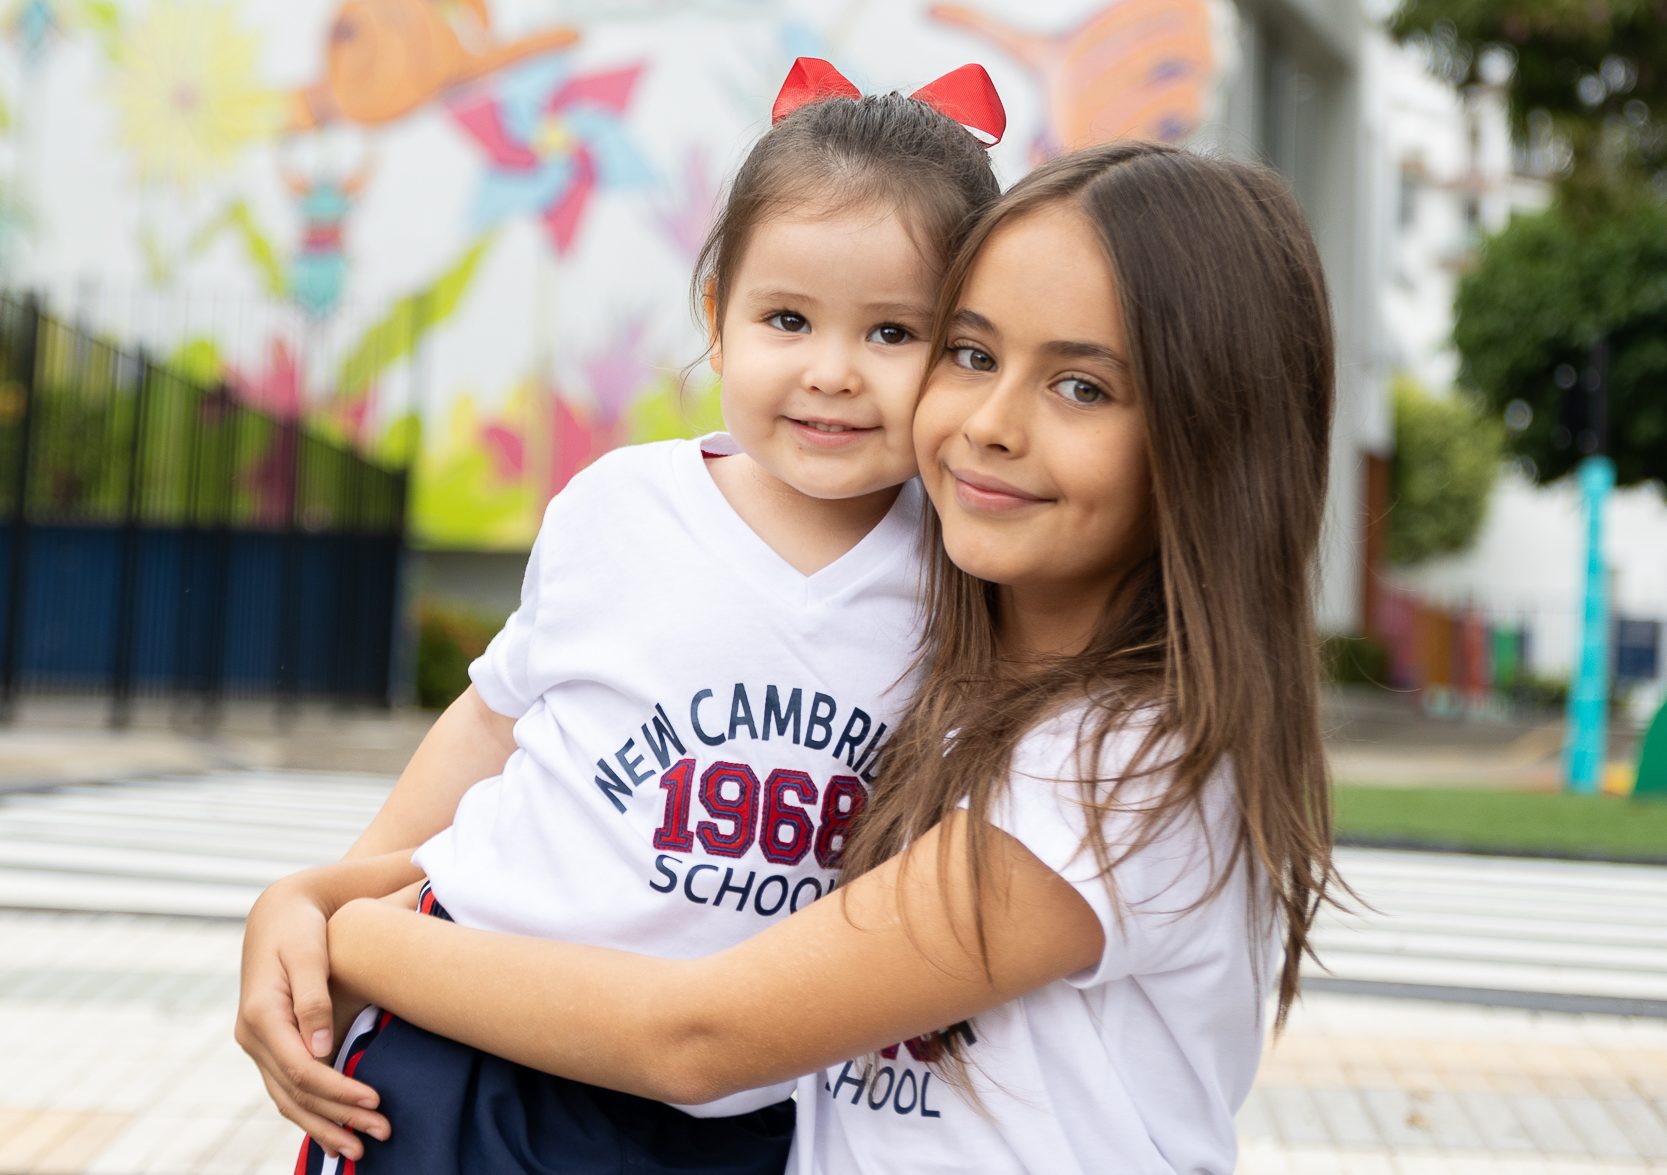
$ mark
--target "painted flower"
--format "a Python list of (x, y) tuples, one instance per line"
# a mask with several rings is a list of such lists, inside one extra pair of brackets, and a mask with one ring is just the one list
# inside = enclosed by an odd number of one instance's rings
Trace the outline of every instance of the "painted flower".
[(228, 166), (245, 146), (276, 132), (283, 107), (277, 92), (256, 83), (259, 38), (238, 26), (234, 6), (193, 0), (164, 0), (152, 7), (120, 48), (116, 93), (121, 141), (133, 152), (142, 179), (167, 181), (184, 190)]
[(304, 374), (289, 343), (282, 338), (275, 337), (268, 342), (268, 353), (260, 369), (244, 369), (229, 363), (224, 364), (225, 378), (237, 400), (283, 421), (295, 419), (300, 415), (305, 402)]

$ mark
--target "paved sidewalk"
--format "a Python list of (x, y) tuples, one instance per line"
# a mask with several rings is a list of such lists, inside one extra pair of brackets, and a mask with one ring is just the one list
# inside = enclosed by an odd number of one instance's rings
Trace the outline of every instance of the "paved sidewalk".
[[(1667, 1020), (1548, 1013), (1316, 993), (1295, 1012), (1286, 1036), (1273, 1048), (1239, 1121), (1246, 1173), (1449, 1172), (1546, 1173), (1667, 1171)], [(269, 1106), (253, 1067), (230, 1040), (240, 928), (224, 921), (0, 911), (0, 941), (9, 944), (0, 965), (0, 1172), (4, 1175), (288, 1175), (298, 1136)]]
[(231, 769), (287, 769), (368, 772), (392, 776), (402, 769), (436, 715), (413, 708), (339, 707), (311, 702), (286, 713), (273, 702), (226, 702), (212, 723), (206, 723), (195, 703), (144, 698), (136, 702), (129, 726), (118, 730), (109, 726), (110, 704), (108, 699), (24, 696), (10, 722), (0, 724), (0, 791), (141, 776), (207, 772)]
[[(409, 706), (390, 709), (309, 703), (285, 714), (274, 702), (227, 701), (209, 726), (194, 702), (162, 699), (139, 699), (127, 730), (111, 729), (109, 699), (24, 696), (11, 723), (0, 723), (0, 789), (141, 775), (235, 769), (303, 769), (398, 774), (435, 715)], [(1557, 790), (1561, 723), (1536, 719), (1449, 720), (1422, 716), (1410, 697), (1374, 690), (1330, 690), (1322, 701), (1322, 725), (1334, 774), (1340, 782), (1410, 786), (1462, 786)], [(1619, 726), (1611, 732), (1611, 753), (1622, 757), (1637, 733)]]

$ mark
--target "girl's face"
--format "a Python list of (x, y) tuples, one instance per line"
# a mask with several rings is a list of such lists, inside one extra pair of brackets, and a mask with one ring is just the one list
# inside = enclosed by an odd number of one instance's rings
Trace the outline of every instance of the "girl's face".
[(1152, 548), (1150, 477), (1143, 416), (1126, 360), (1127, 346), (1117, 295), (1102, 243), (1076, 205), (1064, 202), (1019, 216), (996, 229), (980, 250), (955, 310), (944, 353), (929, 376), (915, 419), (915, 441), (923, 481), (941, 519), (947, 554), (962, 570), (1009, 589), (1011, 600), (1097, 616), (1116, 580)]
[(778, 217), (756, 226), (734, 276), (712, 360), (721, 374), (724, 423), (743, 450), (771, 476), (800, 494), (819, 499), (852, 499), (891, 493), (916, 472), (910, 424), (927, 358), (927, 338), (935, 292), (932, 272), (896, 214), (861, 208), (812, 217)]

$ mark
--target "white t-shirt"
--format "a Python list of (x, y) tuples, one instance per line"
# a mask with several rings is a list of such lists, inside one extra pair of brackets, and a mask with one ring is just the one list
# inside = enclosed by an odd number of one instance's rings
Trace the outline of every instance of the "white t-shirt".
[[(843, 557), (809, 577), (790, 566), (736, 515), (705, 469), (704, 453), (734, 453), (729, 437), (633, 446), (610, 453), (576, 476), (549, 505), (529, 560), (520, 605), (469, 672), (485, 704), (516, 721), (516, 748), (501, 773), (465, 793), (452, 823), (414, 855), (450, 916), (463, 925), (682, 958), (706, 955), (737, 943), (832, 889), (845, 828), (865, 797), (885, 740), (909, 699), (914, 682), (898, 684), (915, 649), (921, 490), (910, 482), (886, 517)], [(703, 1116), (744, 1112), (786, 1096), (789, 1085), (729, 1097), (696, 1110)]]
[[(1206, 789), (1205, 818), (1182, 817), (1152, 844), (1118, 864), (1112, 873), (1124, 910), (1121, 921), (1091, 852), (1081, 849), (1087, 818), (1079, 799), (1077, 747), (1080, 713), (1042, 723), (1016, 748), (1011, 788), (992, 809), (991, 820), (1076, 888), (1100, 918), (1106, 946), (1097, 965), (979, 1016), (967, 1054), (987, 1117), (905, 1046), (887, 1050), (872, 1074), (861, 1059), (800, 1080), (794, 1175), (863, 1175), (904, 1171), (1044, 1175), (1231, 1172), (1237, 1155), (1232, 1118), (1251, 1088), (1262, 1045), (1264, 1001), (1280, 955), (1272, 913), (1251, 924), (1247, 902), (1251, 871), (1242, 866), (1212, 901), (1183, 914), (1205, 892), (1227, 858), (1236, 817), (1230, 778), (1224, 770)], [(1132, 757), (1143, 731), (1127, 729), (1106, 742), (1101, 775), (1110, 778)], [(1117, 815), (1106, 822), (1108, 844), (1129, 843), (1133, 817)], [(1119, 789), (1127, 802), (1162, 786), (1162, 773)]]

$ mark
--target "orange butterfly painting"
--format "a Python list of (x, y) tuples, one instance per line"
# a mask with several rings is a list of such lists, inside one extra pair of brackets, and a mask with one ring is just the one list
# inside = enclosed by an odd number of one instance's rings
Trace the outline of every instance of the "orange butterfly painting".
[(1097, 11), (1071, 30), (1051, 35), (1022, 29), (972, 6), (949, 4), (933, 5), (929, 14), (942, 24), (965, 29), (993, 44), (1033, 72), (1046, 95), (1048, 127), (1035, 149), (1039, 159), (1120, 137), (1176, 142), (1186, 139), (1201, 123), (1214, 72), (1208, 0), (1123, 0)]

